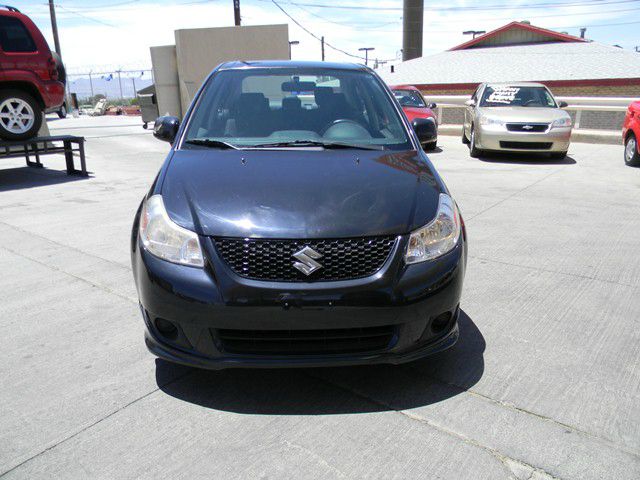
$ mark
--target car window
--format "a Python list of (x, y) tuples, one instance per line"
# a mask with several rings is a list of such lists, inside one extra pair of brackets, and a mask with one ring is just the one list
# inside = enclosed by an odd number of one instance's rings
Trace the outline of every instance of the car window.
[(36, 52), (36, 46), (26, 27), (24, 25), (19, 19), (7, 16), (0, 16), (0, 48), (6, 52)]
[(545, 87), (514, 86), (487, 86), (482, 96), (481, 106), (488, 107), (514, 106), (555, 108), (557, 106), (552, 96)]
[(400, 104), (401, 106), (414, 107), (419, 107), (424, 108), (426, 106), (420, 94), (413, 90), (408, 90), (394, 89), (393, 91), (394, 95)]
[(369, 72), (356, 70), (336, 70), (305, 68), (253, 68), (224, 70), (213, 75), (205, 87), (188, 123), (185, 140), (201, 139), (220, 140), (238, 147), (249, 147), (266, 143), (308, 141), (338, 142), (380, 146), (391, 149), (411, 149), (412, 145), (399, 115), (381, 82)]

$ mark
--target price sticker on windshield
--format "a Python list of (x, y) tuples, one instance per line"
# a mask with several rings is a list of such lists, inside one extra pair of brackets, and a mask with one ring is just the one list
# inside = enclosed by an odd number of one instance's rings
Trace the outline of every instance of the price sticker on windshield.
[(521, 89), (517, 87), (502, 87), (496, 89), (491, 93), (487, 99), (487, 102), (495, 103), (499, 103), (510, 104), (515, 100), (516, 95)]

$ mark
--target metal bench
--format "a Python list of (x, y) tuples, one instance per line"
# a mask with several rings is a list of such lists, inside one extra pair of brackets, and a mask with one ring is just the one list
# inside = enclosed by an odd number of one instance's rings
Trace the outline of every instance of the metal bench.
[[(58, 136), (51, 136), (35, 137), (27, 140), (15, 141), (6, 141), (0, 140), (0, 158), (18, 157), (25, 156), (27, 166), (37, 168), (44, 168), (39, 156), (50, 154), (63, 153), (65, 157), (67, 174), (72, 175), (88, 176), (86, 165), (84, 147), (85, 138), (83, 137), (68, 135), (62, 135)], [(79, 153), (80, 165), (80, 169), (75, 169), (74, 158), (74, 152)], [(35, 161), (30, 160), (31, 155), (35, 156)], [(55, 145), (54, 142), (62, 142), (62, 145)]]

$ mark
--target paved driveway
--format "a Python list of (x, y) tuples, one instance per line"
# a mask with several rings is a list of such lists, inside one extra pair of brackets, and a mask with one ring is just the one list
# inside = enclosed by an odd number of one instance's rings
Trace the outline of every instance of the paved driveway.
[(0, 185), (0, 477), (28, 479), (77, 478), (306, 478), (603, 479), (640, 479), (640, 170), (623, 166), (621, 146), (573, 145), (565, 162), (510, 161), (508, 157), (474, 161), (456, 137), (441, 137), (442, 150), (430, 156), (461, 206), (469, 233), (470, 257), (462, 304), (461, 339), (454, 349), (432, 358), (400, 367), (383, 366), (335, 369), (207, 372), (176, 366), (154, 359), (143, 347), (142, 326), (129, 265), (128, 241), (133, 214), (169, 149), (142, 130), (134, 118), (73, 118), (51, 122), (51, 131), (86, 134), (90, 179), (69, 178), (62, 173), (63, 159), (44, 159), (47, 170), (26, 169), (19, 160), (1, 160)]

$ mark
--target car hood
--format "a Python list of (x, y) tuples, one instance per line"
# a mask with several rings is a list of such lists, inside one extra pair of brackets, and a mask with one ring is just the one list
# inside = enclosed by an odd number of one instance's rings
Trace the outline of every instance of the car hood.
[(400, 234), (409, 232), (434, 218), (443, 184), (421, 152), (335, 151), (301, 149), (251, 151), (247, 150), (193, 150), (174, 151), (159, 189), (169, 216), (181, 226), (208, 236), (271, 238), (332, 238)]
[(434, 114), (432, 110), (428, 108), (424, 107), (402, 107), (405, 113), (409, 116), (413, 118), (434, 118)]
[(479, 113), (490, 116), (495, 117), (508, 122), (531, 122), (550, 123), (556, 119), (568, 117), (568, 113), (558, 108), (524, 107), (519, 107), (480, 107)]

